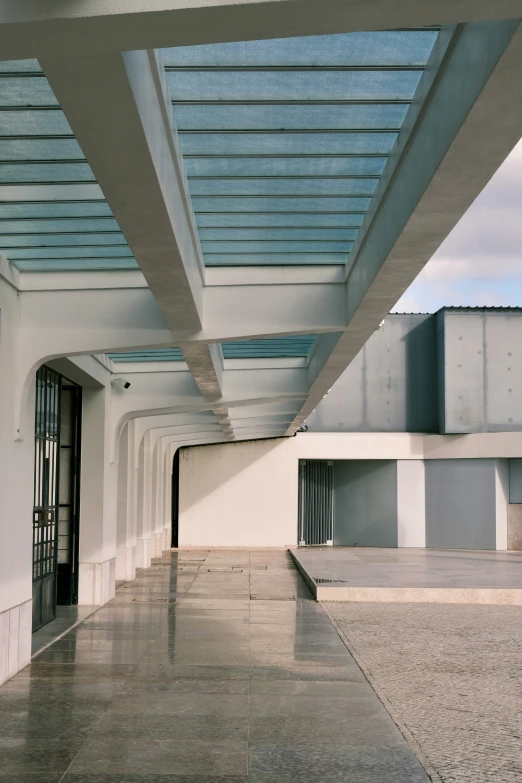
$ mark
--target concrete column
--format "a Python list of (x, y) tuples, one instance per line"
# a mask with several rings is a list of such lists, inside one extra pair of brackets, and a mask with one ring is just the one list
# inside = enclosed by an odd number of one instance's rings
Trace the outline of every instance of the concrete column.
[(509, 496), (509, 461), (506, 459), (497, 459), (495, 462), (495, 500), (496, 522), (496, 550), (506, 550), (508, 547), (508, 518)]
[(136, 550), (136, 568), (146, 568), (150, 566), (152, 556), (151, 537), (151, 516), (150, 512), (151, 498), (151, 477), (150, 464), (151, 460), (150, 449), (150, 432), (146, 432), (139, 445), (138, 456), (137, 505), (137, 527)]
[(134, 496), (134, 421), (132, 420), (124, 426), (120, 438), (118, 454), (118, 482), (116, 573), (116, 580), (130, 580), (135, 578), (136, 518)]
[(398, 547), (426, 547), (425, 486), (425, 469), (423, 460), (398, 460), (397, 465)]
[[(0, 651), (0, 684), (29, 663), (31, 654), (32, 608), (32, 520), (34, 481), (34, 414), (35, 409), (34, 380), (30, 388), (27, 401), (21, 413), (21, 428), (25, 435), (23, 441), (15, 441), (17, 390), (19, 303), (16, 290), (0, 278), (0, 543)], [(0, 258), (0, 272), (5, 270)]]
[(110, 449), (112, 433), (110, 427), (110, 397), (111, 391), (110, 386), (101, 388), (85, 388), (83, 395), (82, 440), (82, 456), (80, 506), (79, 601), (81, 605), (97, 605), (105, 603), (113, 597), (115, 592), (116, 532), (117, 506), (116, 500), (117, 488), (117, 463), (110, 463)]

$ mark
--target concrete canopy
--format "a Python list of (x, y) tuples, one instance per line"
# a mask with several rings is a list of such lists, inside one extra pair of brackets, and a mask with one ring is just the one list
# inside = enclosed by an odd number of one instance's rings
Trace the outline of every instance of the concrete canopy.
[[(44, 361), (81, 354), (129, 353), (125, 362), (102, 358), (114, 374), (130, 379), (130, 390), (115, 388), (114, 419), (119, 431), (129, 420), (163, 420), (155, 437), (241, 439), (292, 435), (347, 366), (519, 140), (522, 126), (519, 17), (522, 3), (423, 3), (342, 3), (337, 0), (224, 3), (158, 3), (153, 11), (140, 2), (84, 3), (75, 8), (53, 3), (20, 5), (3, 0), (0, 28), (3, 56), (0, 102), (11, 123), (3, 140), (0, 230), (5, 257), (1, 276), (19, 291), (21, 306), (18, 377), (20, 406), (34, 369)], [(421, 32), (432, 40), (423, 57), (399, 61), (405, 45), (391, 47), (383, 59), (380, 34), (368, 33), (358, 61), (274, 61), (260, 57), (264, 45), (273, 58), (273, 39), (287, 37), (297, 52), (301, 37), (374, 30), (376, 20), (408, 41)], [(248, 354), (248, 341), (310, 336), (314, 339), (304, 355)], [(175, 66), (158, 47), (190, 47), (213, 43), (227, 57), (200, 64), (194, 51), (180, 50), (189, 66)], [(133, 361), (132, 351), (180, 347), (184, 361)], [(206, 411), (212, 416), (211, 433), (196, 420), (175, 433), (177, 416)], [(239, 358), (225, 359), (224, 348), (229, 341), (245, 342)], [(43, 131), (44, 117), (65, 125), (60, 132)], [(212, 160), (216, 173), (199, 173), (202, 160)], [(24, 100), (33, 79), (40, 99)], [(54, 175), (52, 165), (85, 167)], [(62, 205), (75, 203), (74, 215), (59, 214)], [(255, 75), (256, 100), (246, 94)], [(225, 77), (234, 73), (236, 96)], [(36, 134), (21, 129), (35, 122)], [(446, 24), (419, 32), (420, 26)]]

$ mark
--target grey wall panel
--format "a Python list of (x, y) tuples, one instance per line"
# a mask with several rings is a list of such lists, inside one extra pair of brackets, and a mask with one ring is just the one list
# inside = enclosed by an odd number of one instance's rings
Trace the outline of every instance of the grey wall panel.
[(485, 322), (486, 390), (485, 398), (487, 427), (488, 431), (522, 430), (522, 319), (519, 314), (495, 312), (486, 315)]
[(426, 546), (436, 548), (492, 549), (496, 547), (495, 459), (455, 459), (453, 460), (429, 460), (425, 461), (426, 533)]
[(307, 421), (309, 431), (323, 431), (438, 432), (437, 395), (436, 324), (434, 316), (393, 314), (387, 317), (380, 329), (375, 332), (361, 351)]
[(516, 504), (522, 504), (522, 459), (509, 459), (509, 503)]
[(334, 466), (334, 494), (335, 506), (334, 529), (334, 544), (349, 546), (363, 546), (394, 547), (398, 546), (397, 493), (397, 461), (360, 460), (362, 461), (335, 461)]
[(485, 431), (486, 427), (484, 412), (484, 316), (482, 312), (455, 312), (447, 311), (443, 313), (444, 325), (444, 374), (445, 400), (444, 433), (468, 433)]

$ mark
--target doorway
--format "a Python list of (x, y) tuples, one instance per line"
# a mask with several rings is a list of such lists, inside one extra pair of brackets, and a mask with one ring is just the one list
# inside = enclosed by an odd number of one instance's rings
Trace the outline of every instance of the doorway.
[(78, 599), (79, 495), (81, 411), (81, 388), (47, 366), (42, 366), (36, 376), (34, 495), (33, 522), (33, 632), (56, 618), (56, 604), (75, 605)]
[(179, 458), (180, 450), (178, 449), (175, 454), (173, 459), (172, 472), (172, 537), (171, 544), (172, 548), (178, 548), (179, 542), (179, 472), (180, 460)]

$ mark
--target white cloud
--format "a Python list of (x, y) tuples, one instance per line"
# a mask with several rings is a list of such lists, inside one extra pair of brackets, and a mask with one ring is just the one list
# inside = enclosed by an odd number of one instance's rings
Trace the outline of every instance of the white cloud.
[(435, 310), (444, 305), (513, 306), (522, 305), (522, 142), (520, 142), (496, 173), (402, 298), (394, 309), (404, 311)]

